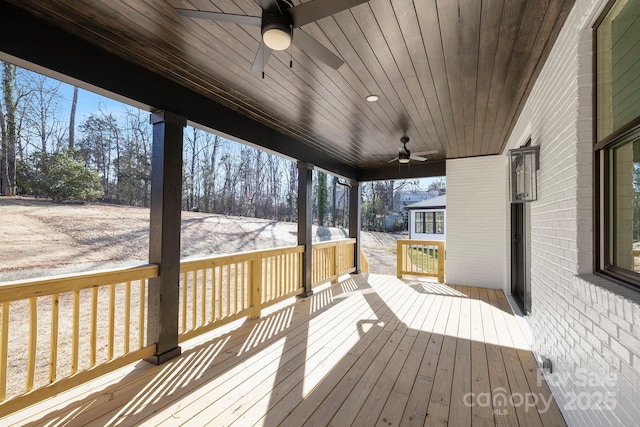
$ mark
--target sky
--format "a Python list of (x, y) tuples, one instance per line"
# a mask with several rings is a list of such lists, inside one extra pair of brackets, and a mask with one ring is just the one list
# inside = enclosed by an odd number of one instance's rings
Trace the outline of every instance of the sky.
[[(76, 111), (76, 124), (83, 122), (85, 118), (95, 112), (100, 108), (104, 109), (105, 111), (116, 112), (124, 109), (124, 104), (120, 102), (94, 93), (80, 88), (78, 92), (78, 97)], [(62, 98), (61, 104), (63, 116), (68, 116), (70, 112), (73, 96), (73, 86), (65, 83), (61, 83), (59, 93)]]

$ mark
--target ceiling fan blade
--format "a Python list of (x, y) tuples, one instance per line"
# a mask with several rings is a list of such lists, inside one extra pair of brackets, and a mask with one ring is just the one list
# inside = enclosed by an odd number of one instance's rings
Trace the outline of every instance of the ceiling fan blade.
[(412, 153), (418, 156), (428, 155), (433, 154), (435, 154), (439, 151), (437, 150), (426, 150), (428, 151), (424, 151)]
[(293, 36), (292, 43), (308, 54), (330, 66), (334, 69), (338, 69), (344, 62), (343, 60), (334, 54), (319, 42), (301, 30), (295, 30)]
[(370, 0), (313, 0), (290, 8), (286, 10), (292, 17), (294, 28), (300, 27), (304, 25), (332, 15), (369, 1)]
[(396, 157), (386, 163), (391, 163), (399, 160), (399, 157)]
[(252, 65), (252, 71), (257, 72), (262, 72), (265, 66), (273, 51), (263, 43), (265, 41), (261, 41), (260, 45), (257, 52)]
[(424, 161), (428, 160), (427, 158), (420, 156), (416, 155), (412, 153), (410, 156), (411, 161), (412, 160), (419, 161)]
[(244, 25), (261, 26), (261, 17), (231, 14), (185, 9), (176, 8), (177, 13), (183, 16), (226, 22), (230, 22)]

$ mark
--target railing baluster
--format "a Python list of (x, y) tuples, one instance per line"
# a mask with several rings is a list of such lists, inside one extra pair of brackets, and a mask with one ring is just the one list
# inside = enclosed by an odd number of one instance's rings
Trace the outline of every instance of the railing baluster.
[(277, 259), (276, 281), (278, 292), (277, 297), (279, 297), (285, 294), (284, 289), (282, 278), (282, 257), (281, 255), (277, 255), (276, 259)]
[(197, 270), (189, 271), (191, 278), (191, 317), (192, 329), (196, 329), (197, 319)]
[(219, 266), (218, 267), (218, 279), (216, 284), (217, 294), (218, 307), (217, 310), (217, 319), (221, 319), (222, 317), (222, 300), (223, 278), (223, 266), (221, 265)]
[(141, 279), (139, 282), (139, 302), (138, 325), (138, 348), (140, 349), (144, 347), (145, 319), (145, 296), (146, 284), (148, 283), (148, 279)]
[(226, 267), (226, 296), (225, 294), (226, 300), (226, 309), (225, 316), (229, 316), (230, 312), (231, 304), (230, 306), (231, 300), (230, 296), (231, 292), (231, 269), (229, 264), (227, 264)]
[(291, 255), (292, 254), (288, 253), (284, 255), (285, 259), (285, 273), (284, 271), (285, 277), (284, 282), (286, 286), (285, 291), (287, 293), (291, 292), (292, 288), (291, 287)]
[(125, 355), (129, 353), (130, 345), (130, 325), (131, 303), (131, 281), (127, 281), (125, 285), (125, 308), (123, 324), (124, 333), (123, 350)]
[(187, 328), (187, 302), (188, 294), (187, 273), (183, 271), (181, 275), (182, 281), (182, 289), (181, 287), (182, 300), (181, 313), (182, 317), (181, 321), (182, 325), (182, 332), (186, 332)]
[(245, 296), (246, 295), (245, 290), (246, 283), (245, 276), (245, 261), (243, 261), (238, 264), (240, 271), (240, 287), (239, 291), (240, 295), (240, 308), (241, 312), (242, 310), (246, 309)]
[(33, 389), (35, 372), (35, 366), (37, 339), (37, 301), (35, 297), (29, 298), (29, 331), (28, 354), (28, 359), (25, 391), (28, 392)]
[(73, 320), (72, 329), (72, 349), (71, 374), (72, 375), (78, 372), (79, 340), (79, 331), (80, 309), (80, 291), (74, 291), (73, 296), (73, 312), (72, 316)]
[(96, 365), (97, 343), (97, 325), (98, 303), (98, 290), (97, 286), (92, 288), (91, 309), (91, 320), (90, 343), (90, 367), (94, 367)]
[(276, 277), (277, 271), (277, 256), (274, 255), (270, 257), (270, 300), (276, 299), (278, 294)]
[(211, 314), (210, 321), (212, 322), (216, 319), (215, 312), (215, 305), (216, 293), (215, 289), (216, 277), (216, 268), (214, 265), (211, 269)]
[(204, 325), (206, 324), (206, 286), (207, 270), (208, 269), (204, 268), (200, 271), (202, 271), (201, 282), (201, 324)]
[(109, 305), (108, 338), (108, 351), (107, 360), (112, 360), (114, 355), (115, 328), (115, 284), (111, 284), (109, 287)]
[(55, 381), (57, 377), (57, 365), (58, 343), (59, 308), (59, 294), (54, 294), (51, 298), (51, 319), (50, 350), (49, 373), (49, 384)]
[(6, 399), (7, 381), (8, 351), (9, 325), (9, 309), (10, 305), (9, 302), (3, 302), (1, 306), (0, 331), (0, 401), (4, 401)]
[(241, 264), (241, 278), (242, 282), (241, 289), (241, 306), (243, 310), (248, 309), (247, 298), (247, 271), (248, 261), (243, 261)]
[(265, 257), (260, 259), (260, 278), (259, 276), (261, 287), (261, 298), (260, 303), (261, 305), (266, 302), (267, 298), (267, 292), (268, 294), (267, 286), (266, 277), (268, 265), (268, 259)]
[(238, 312), (239, 311), (238, 300), (238, 288), (239, 284), (238, 277), (238, 263), (233, 263), (235, 264), (232, 264), (234, 272), (234, 281), (233, 279), (234, 287), (233, 285), (234, 293), (234, 305), (233, 303), (234, 309), (234, 314)]

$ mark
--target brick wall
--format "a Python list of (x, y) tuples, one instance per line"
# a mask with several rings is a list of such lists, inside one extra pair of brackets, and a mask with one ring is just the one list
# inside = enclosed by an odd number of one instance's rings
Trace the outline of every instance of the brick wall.
[(627, 426), (640, 425), (640, 294), (593, 275), (592, 170), (592, 23), (604, 5), (604, 0), (578, 0), (575, 5), (525, 106), (513, 133), (508, 148), (520, 146), (524, 134), (530, 131), (533, 144), (540, 145), (539, 200), (530, 205), (532, 314), (528, 316), (533, 330), (533, 350), (553, 362), (554, 374), (548, 379), (569, 426)]
[(506, 282), (506, 269), (505, 260), (507, 256), (506, 247), (506, 194), (507, 182), (505, 168), (505, 158), (500, 155), (475, 158), (457, 159), (447, 161), (447, 223), (445, 277), (448, 283), (503, 289)]

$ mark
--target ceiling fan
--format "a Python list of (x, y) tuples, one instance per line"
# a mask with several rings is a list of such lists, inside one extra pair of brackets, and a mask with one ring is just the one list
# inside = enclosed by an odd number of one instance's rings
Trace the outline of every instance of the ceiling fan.
[(428, 160), (424, 155), (434, 154), (437, 153), (437, 150), (431, 150), (413, 153), (405, 146), (409, 142), (410, 138), (406, 136), (402, 136), (400, 141), (402, 142), (403, 146), (398, 148), (398, 156), (387, 162), (390, 163), (397, 161), (401, 164), (407, 164), (411, 161), (418, 161), (422, 162)]
[(318, 41), (299, 29), (299, 27), (348, 9), (355, 6), (370, 1), (368, 0), (314, 0), (294, 6), (292, 0), (256, 0), (262, 10), (261, 16), (252, 16), (176, 8), (177, 13), (183, 16), (261, 27), (262, 39), (252, 66), (252, 71), (262, 72), (267, 61), (274, 50), (286, 50), (292, 43), (302, 50), (333, 68), (337, 69), (345, 62), (330, 51)]

